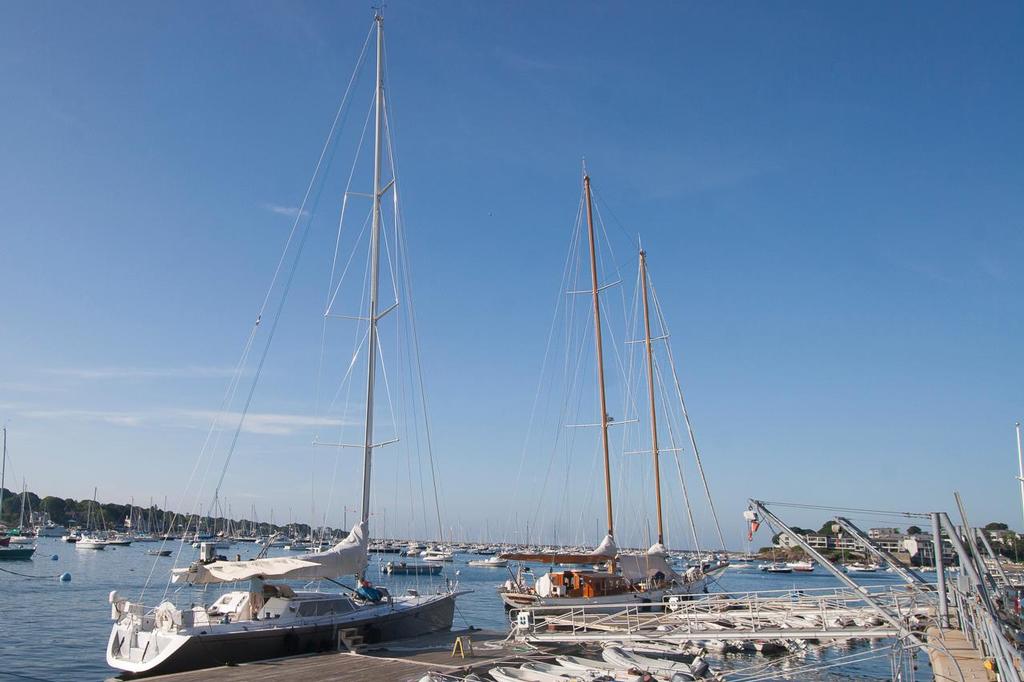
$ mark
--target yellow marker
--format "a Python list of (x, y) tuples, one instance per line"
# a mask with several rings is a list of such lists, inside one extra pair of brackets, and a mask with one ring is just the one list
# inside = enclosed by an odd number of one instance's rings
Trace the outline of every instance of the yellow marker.
[(474, 655), (471, 639), (468, 636), (464, 638), (462, 636), (458, 636), (454, 642), (451, 657), (455, 657), (457, 655), (464, 659), (466, 658), (466, 650), (468, 647), (468, 652), (470, 656)]

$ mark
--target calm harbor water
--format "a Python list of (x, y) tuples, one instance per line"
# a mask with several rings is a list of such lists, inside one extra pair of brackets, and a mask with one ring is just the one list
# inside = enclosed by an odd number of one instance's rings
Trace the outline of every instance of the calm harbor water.
[[(144, 603), (154, 605), (162, 599), (175, 558), (149, 557), (145, 551), (159, 547), (159, 543), (146, 543), (97, 551), (81, 550), (58, 539), (42, 538), (33, 561), (1, 563), (0, 568), (47, 578), (29, 578), (0, 571), (0, 647), (5, 663), (0, 669), (0, 679), (97, 681), (113, 677), (114, 671), (106, 666), (103, 654), (110, 630), (108, 595), (113, 589), (134, 600), (147, 584)], [(472, 557), (459, 555), (455, 563), (445, 565), (444, 574), (474, 592), (459, 598), (455, 627), (506, 628), (505, 612), (494, 590), (508, 575), (505, 569), (468, 567), (465, 562)], [(887, 643), (861, 643), (849, 646), (813, 649), (778, 664), (774, 679), (813, 682), (891, 680), (889, 659), (884, 656), (875, 660), (809, 674), (795, 667), (835, 661), (837, 657), (873, 650), (888, 653)], [(753, 568), (729, 568), (714, 588), (724, 591), (825, 588), (839, 583), (819, 567), (813, 574), (763, 574)], [(718, 661), (720, 668), (740, 670), (762, 665), (770, 659), (739, 653)], [(250, 544), (241, 544), (221, 553), (251, 557), (260, 549)], [(898, 583), (897, 577), (881, 572), (862, 579), (866, 583)], [(925, 657), (919, 656), (918, 681), (932, 680)], [(416, 585), (416, 577), (384, 582), (399, 588)], [(191, 561), (197, 550), (185, 547), (179, 566)], [(63, 584), (55, 577), (64, 572), (72, 573), (72, 581)], [(420, 589), (428, 588), (431, 578), (419, 577)], [(291, 554), (277, 548), (272, 555)]]

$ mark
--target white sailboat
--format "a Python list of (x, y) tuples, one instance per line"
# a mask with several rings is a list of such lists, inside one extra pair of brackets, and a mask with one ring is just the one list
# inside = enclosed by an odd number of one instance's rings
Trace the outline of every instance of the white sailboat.
[(30, 523), (31, 515), (31, 509), (27, 495), (27, 485), (23, 478), (23, 490), (21, 496), (21, 506), (20, 511), (19, 526), (17, 534), (8, 536), (10, 544), (15, 545), (34, 545), (36, 541), (35, 532)]
[[(153, 609), (131, 602), (114, 592), (110, 595), (113, 623), (105, 655), (109, 665), (132, 675), (150, 675), (334, 649), (345, 636), (369, 643), (451, 629), (458, 590), (448, 582), (429, 595), (412, 589), (403, 594), (391, 594), (382, 587), (373, 588), (365, 581), (368, 559), (372, 453), (380, 444), (374, 441), (374, 396), (378, 343), (377, 321), (390, 310), (378, 309), (379, 264), (381, 257), (381, 197), (395, 186), (394, 178), (385, 187), (381, 180), (385, 101), (383, 69), (383, 18), (378, 12), (374, 21), (376, 39), (375, 124), (369, 296), (366, 343), (367, 366), (364, 438), (361, 517), (345, 538), (325, 551), (292, 556), (241, 561), (196, 562), (186, 568), (173, 569), (173, 583), (209, 586), (248, 582), (247, 587), (226, 592), (210, 605), (177, 606), (167, 600)], [(286, 581), (336, 581), (344, 576), (355, 576), (360, 587), (333, 593), (293, 589)]]
[[(12, 543), (17, 544), (14, 538), (8, 536), (3, 532), (4, 526), (0, 521), (0, 560), (19, 560), (30, 559), (36, 550), (35, 546), (20, 546), (10, 547)], [(4, 426), (2, 434), (2, 453), (0, 461), (0, 510), (2, 510), (6, 470), (7, 440), (7, 430)], [(23, 492), (22, 515), (24, 517), (24, 505), (25, 499)]]
[(90, 502), (87, 511), (86, 530), (79, 535), (79, 539), (75, 543), (76, 549), (91, 550), (105, 550), (108, 544), (108, 539), (99, 534), (93, 524), (93, 508), (96, 504), (97, 491), (94, 487), (94, 497)]

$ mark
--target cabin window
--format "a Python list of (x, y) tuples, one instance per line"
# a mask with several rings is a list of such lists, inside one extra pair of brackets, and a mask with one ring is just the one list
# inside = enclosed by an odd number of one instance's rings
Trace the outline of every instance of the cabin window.
[(347, 599), (326, 599), (307, 602), (302, 604), (297, 612), (300, 617), (312, 617), (339, 614), (350, 612), (353, 608), (351, 602)]

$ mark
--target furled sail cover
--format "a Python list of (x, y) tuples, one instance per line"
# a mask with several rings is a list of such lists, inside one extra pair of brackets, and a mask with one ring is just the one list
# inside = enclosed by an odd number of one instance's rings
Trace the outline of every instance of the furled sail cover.
[(613, 539), (610, 535), (606, 535), (598, 547), (593, 552), (586, 554), (557, 553), (509, 552), (500, 554), (500, 558), (518, 561), (531, 561), (555, 564), (593, 564), (602, 563), (615, 558), (618, 551)]
[(367, 532), (365, 524), (360, 523), (353, 527), (348, 536), (329, 550), (292, 557), (266, 558), (247, 561), (219, 561), (204, 565), (194, 564), (188, 568), (173, 570), (173, 582), (178, 583), (206, 584), (244, 581), (253, 579), (312, 580), (324, 578), (335, 578), (346, 575), (361, 574), (367, 566)]
[[(619, 555), (617, 560), (623, 576), (631, 582), (638, 582), (654, 576), (660, 572), (665, 580), (677, 580), (682, 579), (669, 564), (663, 546), (655, 545), (646, 554), (637, 554)], [(660, 546), (661, 551), (657, 551)]]
[(605, 537), (599, 545), (598, 548), (594, 550), (593, 554), (603, 556), (610, 559), (615, 557), (618, 552), (617, 547), (611, 535), (610, 534), (605, 536)]
[(658, 554), (656, 555), (668, 556), (668, 551), (664, 544), (660, 543), (655, 543), (647, 550), (647, 554), (652, 555)]

